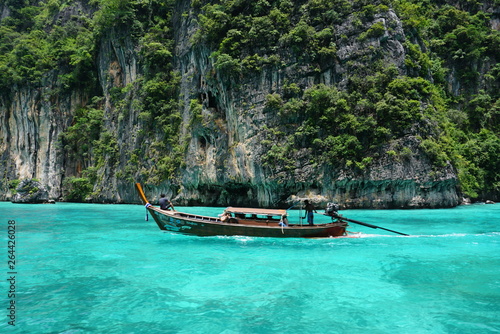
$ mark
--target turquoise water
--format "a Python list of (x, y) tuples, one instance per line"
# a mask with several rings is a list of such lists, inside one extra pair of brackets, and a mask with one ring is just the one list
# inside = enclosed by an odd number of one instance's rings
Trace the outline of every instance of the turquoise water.
[[(500, 205), (476, 205), (440, 210), (347, 210), (340, 212), (346, 217), (410, 234), (404, 237), (385, 231), (351, 224), (351, 238), (301, 240), (236, 237), (191, 237), (160, 231), (152, 219), (145, 221), (145, 208), (135, 205), (101, 205), (81, 204), (29, 205), (0, 203), (2, 275), (0, 286), (2, 317), (0, 331), (11, 333), (342, 333), (500, 333)], [(15, 220), (15, 274), (8, 274), (8, 220)], [(187, 211), (211, 215), (221, 213), (218, 208), (181, 208)], [(9, 302), (15, 301), (15, 326), (9, 325)], [(14, 275), (15, 298), (9, 298), (9, 280)], [(298, 217), (299, 211), (293, 211), (291, 217)], [(326, 217), (316, 216), (317, 221)]]

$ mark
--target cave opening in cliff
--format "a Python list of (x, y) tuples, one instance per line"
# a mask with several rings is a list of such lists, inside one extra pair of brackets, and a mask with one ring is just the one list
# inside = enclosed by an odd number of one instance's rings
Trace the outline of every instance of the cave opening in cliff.
[(212, 108), (216, 110), (214, 111), (218, 111), (216, 100), (215, 96), (213, 95), (211, 91), (209, 91), (208, 93), (207, 91), (208, 108)]
[(203, 137), (200, 137), (198, 141), (199, 141), (200, 148), (204, 150), (206, 149), (207, 142), (206, 138), (202, 136)]

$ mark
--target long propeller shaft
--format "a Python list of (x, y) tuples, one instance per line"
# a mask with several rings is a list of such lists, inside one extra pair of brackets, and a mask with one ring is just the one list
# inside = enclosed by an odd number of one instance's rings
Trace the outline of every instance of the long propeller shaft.
[(368, 227), (375, 229), (380, 229), (388, 231), (394, 233), (406, 236), (410, 236), (409, 235), (401, 232), (396, 231), (379, 226), (374, 225), (351, 219), (346, 218), (336, 215), (337, 216), (333, 216), (338, 219), (343, 220), (350, 222)]

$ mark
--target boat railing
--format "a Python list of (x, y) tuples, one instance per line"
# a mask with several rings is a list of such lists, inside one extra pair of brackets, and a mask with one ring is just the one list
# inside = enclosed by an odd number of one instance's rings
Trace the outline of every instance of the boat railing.
[(152, 208), (156, 211), (165, 214), (173, 216), (176, 216), (185, 219), (191, 219), (204, 221), (221, 223), (222, 222), (220, 218), (213, 217), (200, 215), (192, 214), (183, 212), (168, 210), (162, 210), (159, 208), (153, 206), (149, 206)]
[(216, 222), (220, 223), (222, 221), (218, 218), (212, 217), (192, 214), (180, 212), (175, 212), (175, 215), (179, 216), (183, 218), (189, 219), (193, 219), (211, 222)]

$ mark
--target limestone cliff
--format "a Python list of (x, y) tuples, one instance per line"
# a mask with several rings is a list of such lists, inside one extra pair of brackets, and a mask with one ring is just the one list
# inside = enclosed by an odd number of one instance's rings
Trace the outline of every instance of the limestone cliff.
[[(265, 137), (263, 128), (280, 122), (280, 117), (275, 113), (266, 112), (265, 104), (266, 96), (271, 93), (282, 93), (284, 84), (291, 79), (300, 86), (309, 87), (319, 83), (341, 87), (346, 86), (349, 61), (358, 61), (375, 50), (382, 53), (385, 61), (404, 69), (405, 49), (402, 42), (406, 39), (401, 22), (392, 10), (375, 17), (363, 26), (357, 26), (352, 22), (356, 15), (352, 15), (338, 27), (337, 35), (350, 37), (338, 44), (337, 57), (324, 67), (320, 73), (298, 64), (283, 68), (266, 68), (240, 83), (228, 80), (220, 74), (216, 74), (215, 80), (206, 80), (215, 69), (209, 50), (195, 46), (188, 42), (193, 39), (192, 34), (197, 30), (196, 21), (191, 15), (182, 17), (177, 35), (177, 62), (183, 79), (181, 96), (185, 97), (184, 120), (189, 120), (188, 98), (198, 98), (203, 102), (202, 123), (188, 133), (190, 139), (186, 157), (186, 167), (183, 172), (180, 192), (177, 199), (193, 204), (227, 205), (225, 204), (275, 206), (312, 196), (319, 202), (336, 201), (347, 207), (436, 207), (457, 205), (460, 201), (457, 192), (457, 177), (449, 163), (440, 173), (433, 172), (432, 163), (419, 148), (415, 136), (401, 139), (402, 145), (412, 149), (412, 158), (402, 160), (390, 159), (384, 154), (371, 165), (368, 172), (360, 174), (351, 169), (328, 165), (310, 166), (307, 149), (294, 155), (295, 163), (293, 173), (282, 176), (278, 170), (264, 167), (261, 158), (267, 149), (261, 144)], [(359, 35), (378, 21), (386, 28), (383, 34), (377, 38), (360, 41)]]
[(66, 175), (78, 173), (79, 169), (74, 162), (65, 160), (58, 146), (58, 139), (61, 133), (69, 126), (75, 109), (87, 103), (88, 96), (76, 90), (67, 95), (60, 95), (54, 96), (52, 91), (56, 85), (56, 72), (48, 74), (44, 80), (46, 86), (35, 88), (27, 86), (22, 87), (14, 86), (8, 96), (1, 96), (1, 106), (2, 120), (0, 124), (1, 142), (0, 150), (2, 159), (3, 193), (3, 199), (8, 193), (8, 180), (39, 178), (42, 183), (48, 186), (49, 198), (59, 198), (61, 194), (62, 179)]
[[(196, 205), (286, 206), (299, 199), (312, 198), (319, 203), (334, 201), (344, 207), (383, 208), (452, 207), (462, 202), (456, 166), (449, 159), (436, 164), (436, 157), (422, 144), (428, 138), (438, 138), (443, 130), (434, 120), (419, 120), (382, 143), (363, 148), (363, 135), (369, 143), (369, 130), (357, 135), (361, 139), (352, 158), (326, 158), (334, 148), (327, 146), (328, 132), (343, 138), (336, 126), (316, 125), (323, 142), (314, 141), (314, 135), (298, 135), (314, 119), (300, 111), (290, 116), (286, 107), (317, 86), (333, 87), (341, 93), (352, 89), (352, 73), (359, 73), (372, 62), (396, 69), (391, 79), (412, 74), (416, 69), (407, 62), (416, 45), (426, 46), (414, 30), (407, 32), (397, 11), (387, 6), (361, 18), (356, 11), (344, 14), (331, 23), (332, 29), (319, 23), (309, 25), (319, 37), (314, 43), (322, 43), (327, 37), (330, 44), (322, 48), (322, 53), (303, 55), (293, 41), (276, 37), (277, 45), (285, 45), (276, 62), (264, 46), (244, 50), (240, 59), (246, 64), (257, 59), (251, 70), (232, 70), (222, 63), (222, 48), (202, 34), (202, 15), (209, 11), (197, 1), (175, 1), (170, 9), (170, 30), (159, 33), (144, 33), (149, 23), (142, 22), (141, 30), (131, 23), (104, 26), (96, 39), (93, 61), (96, 84), (90, 89), (76, 85), (66, 90), (60, 78), (65, 69), (54, 69), (46, 72), (39, 84), (14, 85), (0, 95), (0, 154), (2, 161), (3, 199), (9, 198), (8, 181), (17, 179), (36, 178), (48, 187), (50, 198), (64, 199), (72, 185), (67, 180), (82, 177), (91, 184), (91, 191), (80, 199), (98, 202), (139, 203), (132, 184), (136, 181), (146, 183), (146, 192), (154, 199), (163, 191), (177, 204)], [(159, 4), (154, 1), (149, 6), (136, 4), (143, 21), (154, 16)], [(97, 9), (88, 7), (85, 1), (74, 1), (70, 8), (78, 8), (80, 14), (91, 18)], [(302, 22), (300, 6), (289, 10), (292, 22)], [(94, 119), (84, 118), (82, 110), (101, 110)], [(66, 134), (81, 131), (81, 142)], [(285, 154), (273, 155), (273, 150), (287, 147)], [(430, 100), (426, 97), (419, 108), (427, 110)], [(269, 101), (274, 95), (279, 100), (274, 109)], [(453, 77), (451, 91), (455, 90), (460, 80)], [(9, 12), (4, 4), (2, 17), (8, 17)], [(363, 108), (358, 100), (351, 110)], [(77, 127), (94, 121), (94, 127)], [(360, 101), (372, 98), (360, 93)], [(312, 103), (303, 97), (302, 107)]]

